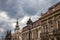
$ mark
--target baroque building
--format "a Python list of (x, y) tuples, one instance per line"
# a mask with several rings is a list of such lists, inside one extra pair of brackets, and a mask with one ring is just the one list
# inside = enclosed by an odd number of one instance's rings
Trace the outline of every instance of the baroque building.
[(41, 32), (40, 37), (41, 35), (41, 40), (60, 40), (60, 2), (58, 2), (58, 3), (49, 8), (47, 12), (40, 17), (42, 18), (39, 19), (41, 23), (41, 30), (42, 28)]
[(47, 12), (43, 14), (41, 12), (42, 15), (41, 16), (37, 21), (33, 22), (32, 21), (31, 19), (28, 20), (27, 25), (28, 26), (25, 26), (22, 30), (22, 40), (60, 40), (60, 2), (58, 2), (58, 3), (49, 8)]
[(16, 32), (12, 34), (12, 40), (22, 40), (21, 37), (21, 31), (19, 27), (18, 19), (17, 18), (16, 26), (14, 32)]

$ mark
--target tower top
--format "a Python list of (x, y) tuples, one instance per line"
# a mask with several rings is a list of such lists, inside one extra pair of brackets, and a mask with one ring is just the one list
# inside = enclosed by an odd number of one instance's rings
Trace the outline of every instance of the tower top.
[(31, 19), (30, 17), (27, 23), (28, 26), (33, 24), (33, 23)]
[(19, 30), (19, 28), (18, 17), (17, 20), (15, 30)]

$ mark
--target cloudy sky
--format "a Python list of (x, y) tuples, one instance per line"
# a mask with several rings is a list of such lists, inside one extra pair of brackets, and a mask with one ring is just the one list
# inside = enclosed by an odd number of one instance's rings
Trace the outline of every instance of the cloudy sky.
[(0, 35), (1, 37), (4, 33), (5, 34), (6, 31), (11, 29), (13, 31), (14, 30), (17, 17), (19, 18), (19, 26), (21, 30), (25, 25), (26, 27), (26, 23), (30, 17), (33, 21), (39, 20), (37, 19), (40, 17), (40, 13), (43, 13), (47, 11), (49, 7), (50, 7), (60, 1), (60, 0), (0, 0)]

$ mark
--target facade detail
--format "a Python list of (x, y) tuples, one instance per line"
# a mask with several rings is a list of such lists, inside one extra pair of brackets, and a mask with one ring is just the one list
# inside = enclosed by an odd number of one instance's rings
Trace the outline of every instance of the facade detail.
[(25, 26), (22, 30), (22, 40), (60, 40), (60, 2), (58, 2), (58, 3), (49, 8), (47, 12), (42, 14), (41, 16), (37, 21), (33, 22), (32, 22), (30, 18), (28, 22), (27, 21), (27, 26)]

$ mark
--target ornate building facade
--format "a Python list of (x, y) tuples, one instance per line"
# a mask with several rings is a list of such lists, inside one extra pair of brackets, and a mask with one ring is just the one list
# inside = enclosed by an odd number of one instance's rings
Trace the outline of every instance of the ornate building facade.
[(33, 22), (32, 23), (31, 19), (28, 20), (27, 25), (28, 26), (25, 26), (22, 30), (22, 40), (60, 40), (60, 2), (58, 2), (58, 3), (49, 8), (47, 12), (41, 15), (41, 16), (37, 21)]
[(60, 40), (60, 2), (56, 4), (49, 8), (47, 12), (40, 17), (42, 18), (39, 19), (41, 23), (41, 28), (42, 28), (40, 36), (41, 36), (41, 40)]

